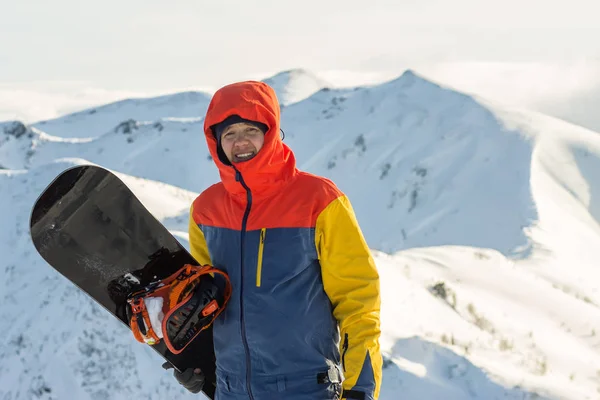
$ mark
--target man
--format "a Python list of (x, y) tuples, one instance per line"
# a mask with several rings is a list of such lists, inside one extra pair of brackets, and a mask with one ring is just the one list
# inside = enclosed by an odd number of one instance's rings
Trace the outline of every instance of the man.
[[(233, 291), (227, 307), (214, 323), (214, 340), (217, 365), (217, 400), (250, 399), (254, 400), (377, 399), (380, 387), (382, 363), (379, 344), (380, 328), (379, 276), (348, 199), (330, 180), (297, 170), (293, 153), (280, 137), (280, 109), (274, 90), (264, 83), (251, 81), (227, 85), (215, 93), (207, 111), (204, 128), (209, 150), (220, 172), (221, 181), (205, 190), (193, 203), (190, 212), (190, 246), (192, 254), (199, 263), (213, 265), (229, 274)], [(176, 376), (185, 387), (195, 392), (200, 390), (203, 379), (201, 374), (189, 370)]]

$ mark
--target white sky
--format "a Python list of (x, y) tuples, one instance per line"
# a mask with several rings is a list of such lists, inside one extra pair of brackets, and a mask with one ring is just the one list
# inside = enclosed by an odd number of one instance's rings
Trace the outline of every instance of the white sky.
[(600, 61), (600, 3), (596, 0), (515, 0), (489, 1), (467, 0), (359, 0), (273, 0), (234, 1), (230, 0), (140, 0), (84, 2), (73, 0), (0, 1), (0, 119), (13, 113), (24, 118), (69, 110), (77, 105), (132, 95), (154, 94), (191, 88), (212, 89), (235, 80), (264, 78), (286, 69), (305, 68), (329, 78), (356, 81), (395, 77), (406, 68), (439, 70), (439, 65), (480, 62), (521, 64), (578, 64)]

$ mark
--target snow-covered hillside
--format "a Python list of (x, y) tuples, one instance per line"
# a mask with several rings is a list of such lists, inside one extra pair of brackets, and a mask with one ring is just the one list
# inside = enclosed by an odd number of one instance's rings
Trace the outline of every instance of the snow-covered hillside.
[[(451, 91), (408, 72), (396, 80), (378, 86), (339, 90), (324, 89), (283, 108), (283, 129), (302, 169), (332, 178), (351, 199), (382, 276), (382, 344), (386, 358), (381, 399), (600, 399), (600, 134), (542, 115), (507, 109)], [(68, 121), (53, 120), (51, 131), (39, 123), (32, 127), (10, 121), (0, 125), (0, 199), (1, 218), (0, 249), (5, 256), (0, 264), (0, 327), (9, 346), (0, 347), (0, 399), (136, 399), (186, 397), (152, 353), (129, 337), (124, 329), (53, 273), (35, 252), (27, 234), (29, 211), (39, 192), (58, 172), (75, 163), (94, 162), (117, 171), (148, 206), (185, 244), (188, 206), (197, 193), (219, 178), (202, 136), (202, 115), (195, 102), (178, 101), (177, 106), (194, 112), (189, 115), (171, 115), (174, 108), (166, 104), (153, 110), (141, 103), (131, 115), (115, 105), (97, 108), (78, 123), (77, 131), (95, 131), (93, 135), (77, 134)]]
[(301, 168), (321, 173), (331, 178), (350, 195), (370, 244), (380, 250), (391, 251), (418, 246), (452, 244), (494, 248), (506, 253), (527, 243), (522, 228), (536, 215), (530, 197), (529, 174), (532, 142), (520, 132), (507, 130), (491, 111), (467, 96), (444, 89), (407, 72), (400, 78), (380, 86), (349, 91), (323, 91), (301, 103), (287, 109), (283, 118), (289, 140), (299, 159)]
[[(520, 132), (507, 130), (491, 111), (464, 95), (443, 89), (408, 72), (396, 80), (377, 87), (352, 90), (322, 90), (307, 99), (284, 108), (282, 126), (286, 133), (286, 140), (295, 151), (301, 168), (330, 177), (351, 197), (371, 246), (385, 252), (420, 246), (451, 244), (493, 248), (505, 253), (528, 243), (522, 228), (537, 217), (528, 182), (533, 143)], [(10, 168), (26, 168), (40, 166), (58, 157), (80, 157), (122, 172), (154, 180), (165, 181), (197, 193), (219, 178), (204, 143), (201, 119), (178, 119), (158, 116), (151, 121), (123, 120), (98, 137), (84, 140), (52, 136), (32, 127), (33, 136), (23, 136), (8, 143), (21, 150), (20, 158), (12, 154)], [(98, 118), (109, 119), (112, 113), (99, 113)], [(465, 194), (476, 190), (476, 195)]]

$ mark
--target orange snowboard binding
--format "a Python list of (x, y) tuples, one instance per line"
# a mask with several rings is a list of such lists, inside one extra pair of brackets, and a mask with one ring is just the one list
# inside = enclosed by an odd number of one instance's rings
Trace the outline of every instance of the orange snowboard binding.
[[(175, 354), (181, 353), (194, 338), (203, 330), (209, 327), (225, 307), (231, 295), (231, 284), (226, 273), (210, 266), (195, 266), (187, 264), (175, 273), (161, 281), (153, 283), (145, 288), (130, 295), (127, 301), (130, 307), (130, 327), (135, 337), (139, 342), (154, 345), (163, 340), (170, 351)], [(225, 288), (218, 284), (216, 280), (216, 274), (224, 277)]]

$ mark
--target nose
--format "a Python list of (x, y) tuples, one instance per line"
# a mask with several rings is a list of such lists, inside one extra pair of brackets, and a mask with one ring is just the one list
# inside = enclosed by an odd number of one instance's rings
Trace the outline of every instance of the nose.
[(243, 136), (235, 139), (234, 143), (234, 147), (236, 146), (245, 145), (249, 143), (249, 139), (244, 136)]

